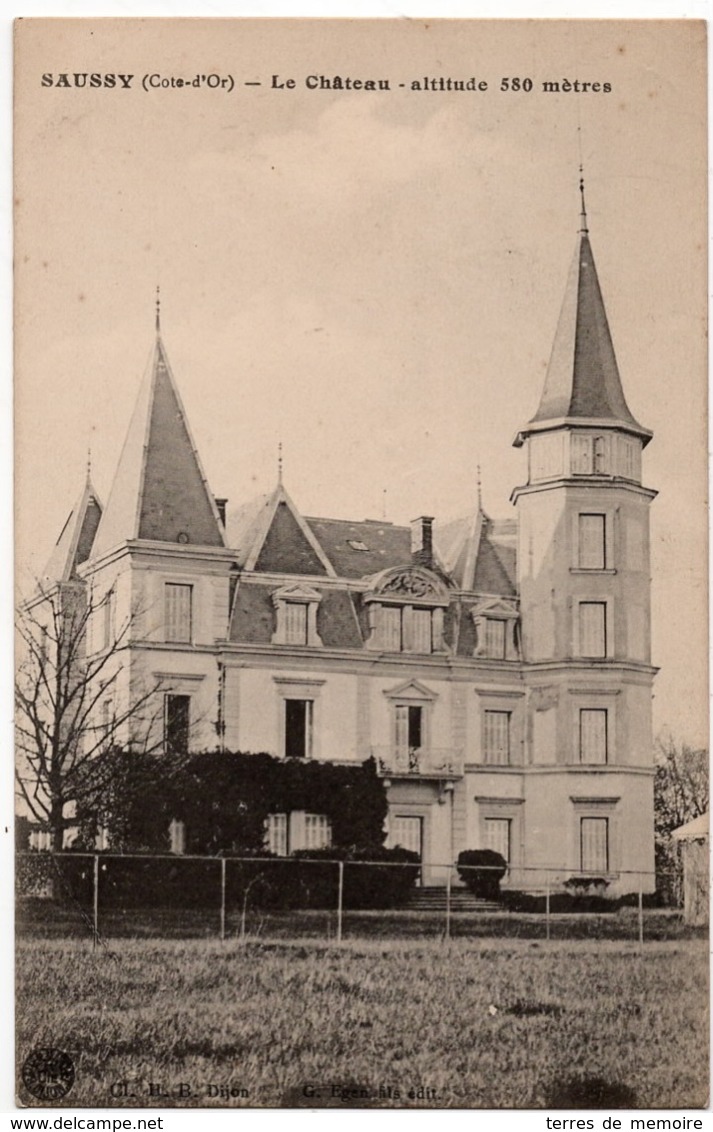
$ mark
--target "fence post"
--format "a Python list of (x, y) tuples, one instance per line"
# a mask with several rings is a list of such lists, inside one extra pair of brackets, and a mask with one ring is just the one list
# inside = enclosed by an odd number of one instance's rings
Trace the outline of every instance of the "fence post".
[(338, 944), (342, 942), (343, 898), (344, 872), (344, 861), (338, 861), (338, 896), (337, 917), (336, 940)]
[(97, 946), (99, 938), (99, 855), (95, 853), (93, 861), (93, 947)]
[(550, 941), (550, 878), (549, 869), (546, 872), (546, 939)]
[(225, 941), (226, 897), (226, 857), (221, 857), (221, 896), (220, 919), (220, 937), (221, 941)]
[(643, 949), (644, 937), (643, 901), (642, 885), (642, 881), (640, 876), (639, 881), (638, 904), (638, 937), (639, 947)]
[(450, 922), (451, 918), (451, 879), (452, 867), (450, 864), (448, 867), (446, 891), (446, 909), (445, 932), (445, 940), (449, 940), (451, 926)]

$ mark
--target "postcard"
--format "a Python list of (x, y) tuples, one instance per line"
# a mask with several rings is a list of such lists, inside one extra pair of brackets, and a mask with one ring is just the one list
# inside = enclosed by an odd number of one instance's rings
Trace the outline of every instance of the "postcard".
[[(109, 1111), (138, 1129), (181, 1109), (546, 1109), (558, 1129), (565, 1109), (632, 1110), (625, 1127), (649, 1127), (636, 1112), (664, 1108), (695, 1129), (708, 1095), (708, 907), (706, 383), (706, 25), (701, 21), (31, 18), (15, 22), (17, 1106)], [(569, 1127), (622, 1128), (600, 1116)]]

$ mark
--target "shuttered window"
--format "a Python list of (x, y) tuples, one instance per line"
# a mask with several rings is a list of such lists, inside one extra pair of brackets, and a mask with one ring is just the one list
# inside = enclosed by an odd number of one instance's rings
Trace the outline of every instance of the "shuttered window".
[(601, 658), (606, 657), (607, 653), (606, 626), (606, 602), (580, 602), (579, 607), (579, 654), (584, 657)]
[(573, 433), (570, 438), (570, 452), (571, 470), (573, 474), (580, 475), (587, 475), (592, 474), (593, 468), (593, 448), (591, 436), (581, 436)]
[(320, 849), (329, 847), (331, 844), (331, 824), (326, 816), (307, 813), (305, 815), (305, 849)]
[(496, 711), (484, 711), (484, 747), (485, 763), (491, 765), (508, 765), (510, 761), (510, 712)]
[(114, 643), (115, 639), (115, 592), (113, 588), (106, 595), (104, 601), (103, 642), (104, 649), (111, 647)]
[(387, 651), (402, 651), (402, 609), (397, 606), (383, 606), (380, 612), (381, 638), (381, 646)]
[(510, 857), (510, 831), (511, 823), (510, 819), (498, 818), (485, 818), (484, 823), (484, 847), (498, 853), (509, 863)]
[(425, 609), (414, 608), (412, 616), (413, 646), (413, 651), (420, 653), (430, 654), (432, 651), (432, 614), (430, 609)]
[(499, 659), (505, 659), (506, 622), (500, 619), (487, 617), (485, 619), (485, 651), (488, 658)]
[(288, 855), (288, 826), (286, 813), (268, 814), (266, 821), (266, 847), (271, 854), (283, 857)]
[(608, 760), (608, 722), (606, 709), (580, 709), (580, 762), (590, 764), (605, 764)]
[(192, 586), (187, 584), (165, 583), (165, 620), (166, 640), (170, 642), (192, 642)]
[(608, 819), (603, 817), (582, 817), (580, 821), (581, 863), (581, 871), (592, 873), (606, 873), (609, 869), (609, 826)]
[(601, 514), (586, 513), (579, 515), (579, 552), (578, 565), (580, 569), (597, 570), (603, 570), (606, 566), (605, 515)]
[(308, 643), (307, 635), (308, 625), (308, 609), (307, 604), (287, 601), (285, 605), (285, 640), (287, 644), (304, 645)]

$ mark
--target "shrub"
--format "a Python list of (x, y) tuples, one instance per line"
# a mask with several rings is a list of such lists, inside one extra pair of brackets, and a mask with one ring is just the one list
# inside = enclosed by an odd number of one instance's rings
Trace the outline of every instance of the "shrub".
[(488, 849), (462, 851), (459, 855), (457, 865), (459, 875), (461, 879), (475, 896), (482, 899), (497, 900), (500, 895), (500, 881), (507, 871), (507, 863), (500, 853)]

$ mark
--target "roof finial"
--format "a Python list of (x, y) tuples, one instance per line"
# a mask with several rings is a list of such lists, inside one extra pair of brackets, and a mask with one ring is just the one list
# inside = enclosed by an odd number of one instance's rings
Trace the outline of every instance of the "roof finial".
[(91, 481), (91, 445), (89, 445), (87, 449), (86, 479), (88, 485)]
[(155, 307), (156, 305), (155, 324), (157, 336), (160, 333), (160, 287), (157, 283), (156, 290), (156, 294)]
[(481, 471), (481, 467), (479, 463), (477, 466), (477, 507), (479, 512), (482, 511), (482, 492)]
[(382, 495), (382, 519), (386, 522), (387, 514), (387, 488), (383, 488)]
[(283, 480), (283, 458), (282, 454), (283, 448), (281, 440), (278, 444), (278, 484), (282, 486)]
[(584, 183), (583, 164), (580, 163), (579, 170), (580, 175), (579, 186), (581, 199), (580, 232), (587, 235), (588, 231), (586, 209), (584, 191)]

